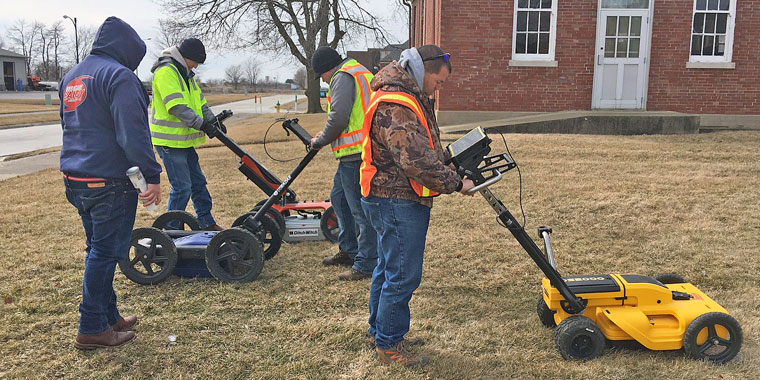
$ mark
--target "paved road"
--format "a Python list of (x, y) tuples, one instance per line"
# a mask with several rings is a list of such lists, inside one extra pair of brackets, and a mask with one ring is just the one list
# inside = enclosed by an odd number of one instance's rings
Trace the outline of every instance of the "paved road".
[[(57, 167), (58, 163), (57, 157), (59, 153), (53, 153), (56, 159), (52, 159), (47, 155), (41, 155), (26, 159), (14, 160), (5, 162), (1, 161), (5, 156), (58, 146), (62, 145), (62, 132), (60, 122), (56, 124), (33, 126), (0, 130), (0, 180), (12, 177), (32, 173), (50, 167)], [(260, 113), (270, 113), (274, 111), (274, 106), (278, 101), (282, 104), (295, 100), (293, 95), (277, 95), (263, 98), (263, 105), (254, 104), (252, 100), (239, 101), (211, 107), (212, 111), (218, 113), (225, 109), (231, 109), (234, 115), (232, 120), (245, 118)]]

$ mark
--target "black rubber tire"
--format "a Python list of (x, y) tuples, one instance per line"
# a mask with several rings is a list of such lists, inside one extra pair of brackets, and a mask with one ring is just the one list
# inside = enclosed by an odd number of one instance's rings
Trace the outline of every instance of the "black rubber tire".
[(322, 232), (327, 240), (333, 243), (337, 243), (338, 241), (339, 226), (337, 217), (332, 206), (331, 206), (325, 210), (321, 217), (320, 223), (320, 227)]
[[(725, 363), (733, 359), (739, 353), (743, 339), (743, 335), (741, 327), (737, 321), (729, 314), (717, 312), (703, 314), (696, 318), (689, 324), (684, 333), (683, 342), (683, 348), (686, 354), (690, 357), (697, 360), (708, 360), (714, 363), (719, 364)], [(725, 334), (727, 332), (729, 337), (721, 337), (720, 333)], [(720, 326), (722, 331), (717, 330), (715, 326)]]
[(160, 229), (149, 227), (133, 229), (130, 241), (130, 248), (126, 258), (118, 263), (120, 269), (129, 280), (144, 285), (152, 285), (163, 281), (172, 274), (178, 258), (176, 248), (172, 239)]
[(218, 280), (228, 283), (244, 283), (254, 281), (261, 272), (264, 262), (262, 245), (255, 235), (248, 231), (240, 228), (231, 228), (219, 232), (210, 241), (206, 249), (205, 261), (210, 273)]
[(605, 346), (605, 338), (601, 331), (591, 319), (582, 315), (574, 315), (565, 319), (558, 324), (554, 334), (555, 345), (564, 359), (569, 360), (590, 360), (599, 356), (603, 353)]
[(232, 227), (238, 227), (246, 230), (254, 234), (259, 240), (262, 243), (264, 252), (264, 259), (268, 260), (274, 257), (278, 252), (281, 247), (282, 241), (282, 236), (278, 225), (267, 213), (261, 221), (262, 230), (258, 231), (252, 231), (248, 226), (244, 225), (245, 220), (250, 216), (254, 216), (255, 212), (249, 212), (237, 218), (233, 223)]
[(665, 273), (663, 274), (659, 274), (655, 276), (656, 280), (663, 284), (675, 284), (686, 283), (687, 281), (683, 279), (680, 275), (672, 273)]
[(539, 296), (537, 307), (537, 312), (539, 320), (543, 326), (549, 328), (553, 328), (557, 326), (556, 322), (554, 318), (555, 311), (553, 311), (549, 308), (544, 299), (543, 296)]
[[(277, 224), (280, 230), (280, 236), (284, 236), (286, 229), (286, 224), (284, 216), (276, 209), (270, 207), (266, 214), (270, 216)], [(263, 206), (259, 205), (252, 208), (250, 212), (255, 213)]]
[(176, 210), (171, 210), (157, 217), (151, 226), (161, 230), (167, 230), (168, 224), (175, 220), (180, 222), (180, 230), (186, 230), (186, 228), (194, 231), (201, 230), (199, 221), (192, 215), (186, 211)]

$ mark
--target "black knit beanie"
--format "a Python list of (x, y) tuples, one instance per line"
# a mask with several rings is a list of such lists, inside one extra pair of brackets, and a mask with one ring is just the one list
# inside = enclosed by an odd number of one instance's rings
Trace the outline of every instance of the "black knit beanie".
[(185, 58), (196, 62), (202, 64), (205, 62), (206, 56), (205, 48), (203, 44), (199, 39), (195, 38), (189, 38), (182, 41), (178, 48), (181, 55)]
[(318, 78), (324, 73), (329, 71), (340, 64), (343, 60), (336, 50), (328, 46), (322, 46), (317, 49), (312, 57), (312, 67), (315, 73), (315, 77)]

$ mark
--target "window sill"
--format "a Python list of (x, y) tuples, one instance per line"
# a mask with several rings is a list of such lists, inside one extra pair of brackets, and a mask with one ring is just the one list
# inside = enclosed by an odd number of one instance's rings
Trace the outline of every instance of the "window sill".
[(735, 62), (686, 62), (686, 68), (691, 69), (735, 69)]
[(555, 60), (547, 61), (549, 60), (509, 60), (508, 66), (523, 67), (558, 67), (558, 62)]

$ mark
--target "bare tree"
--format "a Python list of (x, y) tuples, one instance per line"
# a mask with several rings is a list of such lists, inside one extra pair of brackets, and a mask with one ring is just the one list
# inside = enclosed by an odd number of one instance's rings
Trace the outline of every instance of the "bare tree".
[(36, 21), (31, 24), (22, 19), (17, 19), (11, 26), (8, 31), (8, 37), (12, 44), (21, 50), (22, 54), (26, 56), (25, 63), (27, 76), (31, 75), (32, 71), (31, 69), (35, 44), (39, 31), (43, 28), (42, 24)]
[(246, 84), (252, 87), (254, 91), (258, 82), (260, 74), (260, 64), (254, 57), (250, 57), (242, 63), (244, 74), (245, 74)]
[(178, 27), (176, 22), (174, 20), (166, 19), (159, 19), (158, 34), (153, 40), (160, 50), (173, 46), (177, 46), (183, 41), (184, 37), (182, 28)]
[(0, 48), (4, 48), (5, 46), (5, 42), (3, 38), (2, 39), (2, 35), (0, 35)]
[(243, 78), (243, 65), (230, 65), (225, 70), (225, 79), (231, 84), (232, 84), (234, 89), (237, 89)]
[(308, 113), (322, 112), (319, 96), (319, 80), (314, 78), (310, 62), (316, 47), (328, 45), (335, 49), (347, 33), (358, 35), (368, 32), (377, 40), (387, 44), (386, 32), (380, 25), (377, 18), (364, 6), (371, 0), (208, 0), (198, 1), (191, 4), (184, 0), (162, 0), (163, 9), (177, 22), (175, 26), (187, 29), (214, 46), (232, 49), (256, 46), (261, 50), (276, 52), (287, 51), (304, 66), (307, 72), (307, 96), (309, 100)]
[[(84, 59), (91, 51), (95, 36), (97, 30), (91, 26), (79, 26), (78, 31), (79, 47), (79, 51), (80, 61)], [(72, 53), (74, 50), (72, 48)]]
[(63, 21), (60, 20), (55, 22), (48, 28), (48, 32), (50, 35), (50, 45), (53, 50), (53, 63), (55, 70), (55, 80), (61, 80), (61, 58), (59, 55), (59, 47), (65, 42)]
[(307, 78), (307, 73), (305, 68), (304, 67), (300, 67), (296, 72), (294, 75), (293, 82), (298, 85), (302, 88), (306, 88)]

